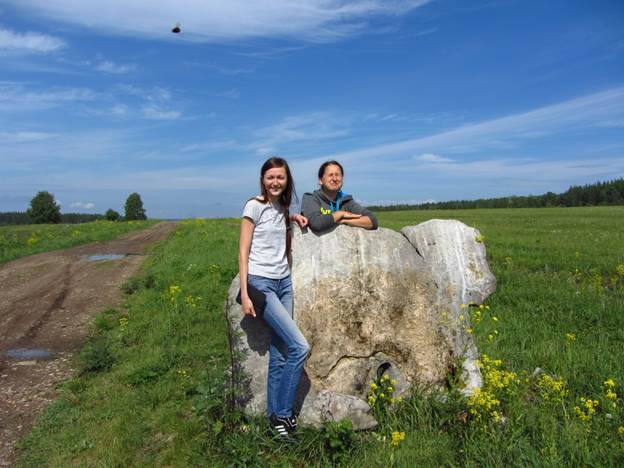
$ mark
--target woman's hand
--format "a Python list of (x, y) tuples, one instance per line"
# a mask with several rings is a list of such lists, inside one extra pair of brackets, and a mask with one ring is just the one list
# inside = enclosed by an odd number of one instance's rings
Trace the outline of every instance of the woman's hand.
[(343, 215), (342, 219), (358, 219), (362, 217), (362, 215), (360, 214), (353, 213), (348, 211), (344, 211), (344, 215)]
[(362, 215), (343, 210), (340, 210), (333, 213), (334, 220), (337, 224), (344, 220), (357, 219), (359, 219)]
[(308, 225), (308, 219), (304, 216), (300, 214), (296, 214), (291, 216), (291, 220), (297, 222), (297, 223), (301, 229), (302, 229)]
[(246, 296), (241, 298), (243, 312), (247, 315), (251, 316), (255, 318), (256, 316), (255, 310), (253, 306), (253, 304), (249, 296)]

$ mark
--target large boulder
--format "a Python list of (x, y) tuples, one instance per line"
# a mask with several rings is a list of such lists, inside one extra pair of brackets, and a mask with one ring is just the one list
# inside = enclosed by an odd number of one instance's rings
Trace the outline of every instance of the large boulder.
[[(494, 290), (495, 283), (485, 260), (485, 251), (476, 231), (456, 221), (435, 220), (405, 229), (402, 233), (382, 228), (372, 231), (341, 226), (329, 233), (320, 235), (295, 229), (293, 244), (293, 280), (295, 300), (294, 318), (312, 348), (299, 389), (298, 401), (302, 424), (319, 425), (325, 420), (338, 420), (344, 417), (351, 418), (356, 429), (373, 428), (376, 423), (365, 400), (370, 383), (384, 373), (397, 380), (395, 395), (405, 394), (414, 386), (425, 388), (443, 387), (449, 372), (459, 357), (463, 360), (462, 378), (468, 393), (482, 383), (476, 363), (476, 348), (471, 334), (466, 332), (467, 320), (459, 321), (460, 305), (471, 301), (478, 303)], [(229, 322), (233, 360), (232, 371), (238, 402), (250, 415), (266, 412), (266, 386), (268, 363), (269, 330), (262, 320), (245, 317), (235, 299), (239, 286), (238, 276), (230, 287), (226, 313)]]

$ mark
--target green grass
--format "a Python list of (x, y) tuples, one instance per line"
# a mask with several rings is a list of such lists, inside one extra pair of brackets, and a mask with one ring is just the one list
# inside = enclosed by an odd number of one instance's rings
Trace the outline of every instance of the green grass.
[[(93, 336), (80, 359), (81, 374), (65, 384), (60, 399), (48, 408), (30, 435), (22, 441), (21, 466), (108, 465), (112, 466), (161, 465), (184, 466), (276, 465), (425, 466), (588, 465), (621, 466), (624, 462), (624, 435), (617, 432), (624, 424), (624, 369), (624, 271), (617, 272), (624, 261), (624, 207), (597, 208), (388, 212), (380, 214), (381, 225), (395, 229), (434, 218), (455, 218), (478, 228), (484, 236), (491, 265), (499, 287), (481, 311), (483, 320), (474, 327), (479, 351), (502, 361), (496, 380), (506, 375), (512, 381), (501, 388), (487, 385), (501, 402), (495, 409), (507, 419), (500, 425), (485, 407), (464, 401), (452, 388), (446, 401), (417, 393), (398, 404), (396, 411), (379, 413), (380, 427), (376, 432), (354, 434), (345, 424), (331, 424), (319, 431), (304, 429), (297, 444), (285, 446), (266, 437), (263, 418), (247, 419), (228, 406), (227, 375), (229, 357), (223, 307), (229, 285), (237, 270), (238, 220), (200, 220), (182, 223), (170, 240), (158, 248), (144, 269), (142, 277), (127, 284), (124, 308), (103, 312), (95, 321)], [(560, 398), (552, 391), (547, 400), (534, 379), (528, 378), (536, 366), (565, 382), (566, 395)], [(575, 411), (582, 397), (599, 400), (597, 411), (584, 423)], [(613, 408), (602, 383), (609, 378), (615, 380), (618, 406)], [(405, 431), (405, 439), (393, 447), (391, 433)], [(479, 419), (469, 413), (470, 408), (483, 416)]]
[(0, 265), (9, 261), (22, 257), (38, 253), (67, 248), (90, 242), (110, 240), (132, 231), (147, 228), (158, 221), (147, 221), (114, 222), (106, 221), (100, 221), (78, 224), (59, 224), (0, 226)]

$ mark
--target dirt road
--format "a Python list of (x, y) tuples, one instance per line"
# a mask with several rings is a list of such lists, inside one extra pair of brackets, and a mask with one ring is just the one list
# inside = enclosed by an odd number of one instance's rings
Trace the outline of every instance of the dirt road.
[(15, 459), (14, 445), (18, 438), (30, 429), (36, 417), (48, 403), (56, 397), (56, 384), (72, 375), (71, 357), (83, 344), (94, 316), (104, 308), (118, 305), (122, 298), (120, 286), (138, 270), (146, 255), (149, 247), (165, 239), (175, 229), (175, 222), (162, 222), (146, 230), (132, 233), (114, 241), (95, 243), (64, 250), (40, 254), (16, 260), (0, 267), (0, 466), (10, 466)]

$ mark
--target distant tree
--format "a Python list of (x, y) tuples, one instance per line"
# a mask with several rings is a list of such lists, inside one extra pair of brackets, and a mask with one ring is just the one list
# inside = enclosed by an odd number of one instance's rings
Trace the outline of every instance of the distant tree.
[(34, 224), (43, 224), (60, 223), (61, 221), (60, 207), (52, 194), (46, 191), (41, 191), (31, 200), (30, 207), (27, 211), (28, 216)]
[(147, 219), (141, 198), (139, 194), (135, 192), (128, 196), (125, 205), (125, 220), (143, 220)]
[(108, 209), (105, 214), (106, 219), (109, 221), (119, 221), (120, 217), (120, 214), (116, 211), (112, 209)]

